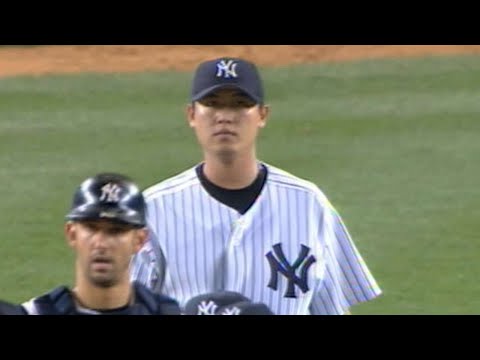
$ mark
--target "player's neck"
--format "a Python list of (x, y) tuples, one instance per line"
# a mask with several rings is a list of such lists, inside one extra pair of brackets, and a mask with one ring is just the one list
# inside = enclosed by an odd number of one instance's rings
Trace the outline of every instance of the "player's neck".
[(133, 292), (130, 282), (124, 282), (109, 288), (103, 288), (95, 286), (86, 281), (78, 281), (77, 284), (73, 290), (74, 295), (80, 306), (91, 309), (106, 310), (119, 308), (126, 305), (132, 301)]
[(227, 189), (240, 189), (249, 186), (256, 178), (259, 172), (258, 163), (254, 153), (243, 156), (237, 156), (227, 161), (223, 158), (216, 156), (205, 156), (205, 162), (203, 170), (207, 179), (218, 186)]

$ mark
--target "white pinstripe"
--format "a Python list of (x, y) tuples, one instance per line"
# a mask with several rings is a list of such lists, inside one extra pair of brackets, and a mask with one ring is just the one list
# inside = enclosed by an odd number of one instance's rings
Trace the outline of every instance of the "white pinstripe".
[[(207, 292), (222, 290), (238, 291), (256, 302), (264, 302), (277, 314), (341, 314), (357, 303), (367, 301), (379, 295), (381, 291), (351, 239), (341, 218), (320, 189), (311, 182), (301, 179), (270, 165), (266, 165), (268, 170), (267, 181), (256, 203), (243, 215), (219, 202), (208, 194), (201, 185), (193, 168), (151, 187), (144, 192), (148, 206), (147, 216), (151, 235), (148, 243), (134, 259), (132, 277), (155, 289), (175, 298), (183, 305), (192, 297)], [(281, 244), (285, 256), (291, 265), (298, 256), (302, 244), (309, 247), (316, 260), (308, 273), (308, 291), (303, 293), (295, 286), (296, 298), (286, 298), (287, 281), (282, 274), (278, 274), (278, 289), (274, 290), (268, 287), (271, 271), (266, 255), (277, 242)]]

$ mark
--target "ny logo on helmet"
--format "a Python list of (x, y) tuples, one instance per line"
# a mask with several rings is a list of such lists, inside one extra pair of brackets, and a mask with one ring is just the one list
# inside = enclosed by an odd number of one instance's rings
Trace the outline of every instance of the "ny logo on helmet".
[(218, 307), (218, 305), (214, 302), (210, 300), (211, 301), (202, 301), (198, 306), (198, 310), (197, 315), (215, 315), (215, 313)]
[(240, 315), (241, 310), (238, 307), (234, 306), (231, 308), (227, 308), (222, 311), (220, 315)]
[(114, 183), (107, 183), (101, 188), (102, 192), (100, 199), (100, 201), (111, 202), (117, 202), (120, 200), (120, 196), (121, 188), (120, 186)]
[(235, 78), (238, 76), (236, 72), (236, 68), (237, 64), (234, 60), (230, 60), (226, 61), (227, 60), (222, 60), (216, 64), (217, 68), (217, 70), (216, 77), (232, 78), (230, 77)]

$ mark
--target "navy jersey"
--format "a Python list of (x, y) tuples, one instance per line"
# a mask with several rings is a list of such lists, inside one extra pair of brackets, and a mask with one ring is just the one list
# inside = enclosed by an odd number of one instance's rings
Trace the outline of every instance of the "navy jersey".
[(27, 315), (27, 314), (24, 308), (20, 305), (0, 300), (0, 315)]
[(180, 309), (177, 301), (171, 298), (158, 294), (152, 292), (140, 283), (134, 282), (134, 299), (133, 303), (122, 308), (110, 310), (95, 310), (82, 307), (75, 303), (72, 293), (68, 287), (64, 286), (60, 286), (52, 290), (47, 293), (22, 304), (28, 315), (180, 315)]

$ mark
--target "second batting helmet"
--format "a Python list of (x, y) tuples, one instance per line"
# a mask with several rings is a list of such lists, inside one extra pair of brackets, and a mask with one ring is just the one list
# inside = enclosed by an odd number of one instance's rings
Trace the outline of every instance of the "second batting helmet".
[(145, 200), (139, 188), (131, 179), (124, 175), (113, 173), (102, 173), (86, 179), (82, 183), (75, 192), (73, 198), (71, 208), (65, 219), (74, 221), (97, 220), (103, 219), (128, 224), (137, 227), (142, 227), (146, 226), (145, 213)]

